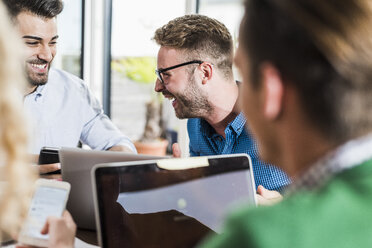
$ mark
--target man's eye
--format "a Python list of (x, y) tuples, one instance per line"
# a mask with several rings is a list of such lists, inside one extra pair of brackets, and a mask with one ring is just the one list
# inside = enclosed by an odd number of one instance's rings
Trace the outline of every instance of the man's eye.
[(37, 42), (26, 42), (27, 45), (37, 45), (39, 43)]
[(57, 41), (53, 41), (53, 42), (48, 43), (51, 45), (56, 45), (57, 43)]

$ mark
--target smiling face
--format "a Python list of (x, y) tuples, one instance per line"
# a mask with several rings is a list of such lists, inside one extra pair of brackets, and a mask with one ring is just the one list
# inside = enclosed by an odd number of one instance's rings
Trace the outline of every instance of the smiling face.
[[(192, 64), (180, 67), (162, 73), (162, 77), (164, 81), (164, 85), (158, 78), (155, 87), (155, 91), (160, 92), (164, 95), (164, 97), (172, 101), (172, 105), (175, 110), (176, 116), (181, 119), (186, 118), (197, 118), (202, 117), (212, 109), (210, 103), (208, 102), (207, 95), (202, 91), (201, 86), (200, 79), (194, 71), (198, 68), (198, 64)], [(158, 54), (158, 69), (162, 69), (186, 62), (185, 56), (181, 51), (174, 49), (165, 47), (161, 47)]]
[(17, 25), (22, 38), (26, 46), (25, 51), (26, 57), (25, 68), (29, 83), (33, 86), (42, 85), (48, 82), (48, 74), (51, 63), (53, 60), (56, 53), (56, 43), (58, 38), (57, 31), (56, 18), (45, 19), (28, 12), (21, 12), (16, 18)]

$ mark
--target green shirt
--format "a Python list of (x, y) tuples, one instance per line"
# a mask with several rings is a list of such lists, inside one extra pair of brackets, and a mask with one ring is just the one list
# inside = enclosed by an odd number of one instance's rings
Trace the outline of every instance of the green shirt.
[(223, 234), (209, 238), (201, 247), (286, 247), (307, 247), (311, 248), (332, 247), (340, 248), (345, 247), (372, 247), (372, 159), (362, 164), (337, 174), (320, 188), (311, 191), (307, 190), (298, 191), (277, 205), (270, 207), (263, 207), (252, 209), (242, 209), (231, 216), (227, 223)]

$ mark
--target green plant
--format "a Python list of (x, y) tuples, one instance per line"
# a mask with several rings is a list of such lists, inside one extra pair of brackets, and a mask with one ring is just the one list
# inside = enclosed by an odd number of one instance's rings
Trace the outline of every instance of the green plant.
[[(156, 76), (155, 72), (156, 66), (156, 58), (152, 57), (128, 57), (120, 59), (114, 60), (112, 63), (112, 68), (117, 72), (124, 77), (128, 78), (135, 82), (139, 83), (152, 84), (156, 81)], [(140, 139), (141, 142), (150, 142), (164, 138), (164, 130), (162, 116), (162, 106), (163, 96), (153, 91), (154, 93), (151, 98), (151, 99), (146, 105), (146, 121), (143, 135)]]
[(149, 84), (150, 83), (154, 83), (156, 79), (156, 76), (154, 72), (156, 68), (156, 59), (153, 57), (128, 57), (112, 61), (112, 66), (113, 70), (117, 71), (122, 75), (136, 82)]

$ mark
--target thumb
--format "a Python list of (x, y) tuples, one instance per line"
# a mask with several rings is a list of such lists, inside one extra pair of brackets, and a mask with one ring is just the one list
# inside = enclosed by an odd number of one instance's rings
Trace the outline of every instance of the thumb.
[(265, 190), (266, 191), (268, 190), (261, 185), (260, 184), (257, 188), (257, 194), (261, 195), (264, 194)]
[(42, 229), (41, 230), (41, 234), (47, 234), (49, 231), (49, 224), (51, 217), (48, 217), (47, 220), (44, 225)]
[(173, 156), (175, 158), (180, 158), (181, 156), (181, 151), (180, 147), (178, 143), (174, 143), (172, 146)]

